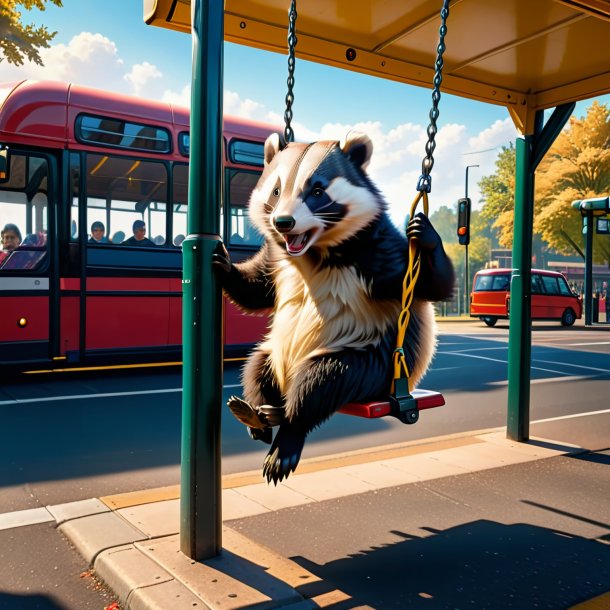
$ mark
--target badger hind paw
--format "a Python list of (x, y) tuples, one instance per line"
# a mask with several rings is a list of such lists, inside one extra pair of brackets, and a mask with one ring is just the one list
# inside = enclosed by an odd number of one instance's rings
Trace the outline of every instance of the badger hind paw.
[(269, 484), (273, 481), (274, 485), (288, 477), (290, 473), (294, 471), (298, 465), (305, 442), (306, 434), (296, 428), (289, 426), (280, 426), (272, 445), (264, 461), (263, 468), (263, 474)]

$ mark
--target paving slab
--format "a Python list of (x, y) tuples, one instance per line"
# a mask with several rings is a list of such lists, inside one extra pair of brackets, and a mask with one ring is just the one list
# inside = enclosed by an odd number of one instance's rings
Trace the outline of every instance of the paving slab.
[(203, 601), (207, 606), (216, 610), (235, 610), (246, 607), (267, 608), (276, 608), (305, 599), (291, 586), (292, 582), (301, 585), (319, 580), (305, 570), (269, 550), (261, 550), (261, 546), (256, 544), (237, 534), (232, 536), (228, 528), (223, 528), (223, 547), (220, 556), (201, 562), (192, 560), (180, 552), (179, 535), (135, 544), (135, 546), (165, 569)]
[(65, 521), (77, 518), (111, 511), (108, 507), (96, 498), (61, 504), (47, 506), (46, 508), (59, 525)]
[(54, 518), (46, 508), (38, 508), (28, 509), (6, 513), (0, 515), (0, 530), (12, 529), (12, 528), (54, 521)]
[(101, 552), (95, 562), (95, 572), (116, 594), (121, 604), (127, 607), (130, 595), (138, 589), (160, 584), (174, 580), (173, 576), (161, 568), (159, 564), (148, 557), (138, 549), (131, 545), (117, 547)]
[(59, 530), (70, 540), (83, 556), (88, 563), (92, 566), (96, 557), (101, 551), (148, 538), (145, 534), (117, 515), (112, 513), (103, 513), (71, 520), (66, 522), (59, 526)]
[(172, 499), (120, 509), (115, 512), (150, 538), (165, 536), (178, 533), (180, 526), (180, 499)]

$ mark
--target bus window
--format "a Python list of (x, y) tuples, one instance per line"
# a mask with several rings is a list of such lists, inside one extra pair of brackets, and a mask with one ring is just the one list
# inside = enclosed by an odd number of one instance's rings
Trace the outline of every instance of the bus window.
[(251, 222), (248, 215), (248, 207), (250, 196), (261, 174), (254, 172), (230, 170), (229, 175), (228, 206), (230, 219), (229, 234), (229, 246), (253, 246), (257, 247), (261, 245), (263, 240), (261, 236), (254, 227)]
[(48, 165), (45, 158), (14, 152), (10, 156), (9, 180), (0, 187), (0, 229), (8, 238), (3, 240), (0, 256), (0, 271), (31, 270), (39, 271), (45, 266), (48, 247), (47, 238), (48, 197), (47, 190)]
[(165, 165), (157, 162), (114, 157), (103, 155), (89, 154), (86, 161), (87, 231), (90, 232), (94, 223), (102, 223), (109, 243), (122, 243), (134, 235), (134, 221), (143, 221), (146, 226), (145, 236), (151, 242), (144, 240), (143, 245), (164, 245), (166, 240), (167, 172)]
[(182, 164), (176, 164), (173, 168), (173, 187), (172, 202), (173, 206), (172, 217), (172, 245), (176, 247), (180, 247), (187, 233), (187, 215), (188, 193), (188, 165)]
[(78, 241), (78, 233), (79, 217), (78, 213), (79, 207), (79, 187), (80, 165), (80, 156), (76, 153), (70, 153), (69, 183), (71, 191), (69, 195), (70, 207), (70, 235), (69, 239), (72, 241)]

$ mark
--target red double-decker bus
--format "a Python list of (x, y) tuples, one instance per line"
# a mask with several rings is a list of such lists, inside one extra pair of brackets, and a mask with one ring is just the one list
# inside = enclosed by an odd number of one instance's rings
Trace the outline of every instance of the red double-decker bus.
[[(181, 358), (182, 299), (181, 294), (182, 253), (180, 245), (186, 234), (188, 197), (189, 111), (175, 106), (57, 82), (24, 81), (0, 84), (0, 228), (6, 235), (0, 255), (0, 371), (15, 367), (26, 369), (43, 365), (66, 366), (98, 362), (136, 362), (175, 361)], [(226, 116), (224, 124), (224, 199), (221, 217), (223, 238), (234, 260), (239, 261), (257, 250), (262, 240), (250, 224), (247, 215), (248, 198), (262, 170), (264, 140), (275, 127)], [(225, 342), (227, 355), (247, 350), (264, 333), (266, 318), (243, 315), (225, 301)]]

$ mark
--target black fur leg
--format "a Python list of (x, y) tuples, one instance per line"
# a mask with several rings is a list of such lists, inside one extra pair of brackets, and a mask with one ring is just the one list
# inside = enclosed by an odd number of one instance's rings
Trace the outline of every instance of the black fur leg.
[(272, 428), (270, 427), (262, 429), (248, 427), (248, 432), (250, 436), (253, 440), (259, 440), (266, 444), (271, 444), (272, 440)]
[(273, 481), (274, 485), (286, 478), (296, 469), (300, 459), (306, 437), (306, 433), (301, 429), (286, 422), (280, 426), (272, 445), (264, 461), (263, 468), (263, 474), (266, 478), (268, 483)]

